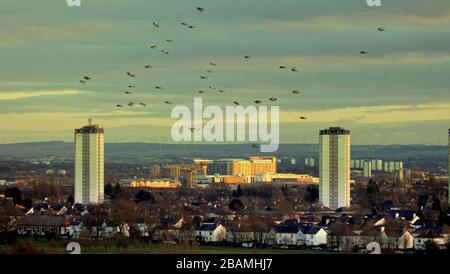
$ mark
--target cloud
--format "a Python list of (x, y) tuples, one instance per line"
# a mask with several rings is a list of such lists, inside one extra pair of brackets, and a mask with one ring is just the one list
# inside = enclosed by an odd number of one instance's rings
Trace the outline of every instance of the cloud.
[(50, 96), (74, 95), (80, 94), (82, 92), (78, 90), (60, 90), (58, 91), (18, 91), (4, 92), (0, 92), (0, 101), (16, 100), (21, 99), (33, 97)]
[(280, 19), (265, 19), (255, 23), (249, 23), (242, 27), (244, 29), (257, 29), (290, 31), (303, 29), (315, 29), (346, 28), (350, 27), (359, 28), (364, 28), (377, 26), (381, 24), (385, 26), (388, 26), (387, 31), (391, 28), (400, 27), (409, 27), (413, 28), (418, 27), (443, 27), (450, 26), (450, 14), (436, 14), (424, 15), (404, 14), (384, 12), (360, 12), (358, 13), (348, 13), (332, 15), (318, 16), (306, 19), (288, 19), (284, 20)]
[(95, 123), (97, 123), (106, 128), (125, 126), (138, 126), (143, 125), (150, 126), (165, 126), (169, 127), (173, 124), (174, 120), (169, 118), (162, 118), (152, 117), (150, 113), (146, 112), (119, 111), (117, 112), (44, 112), (12, 113), (0, 114), (0, 119), (3, 127), (13, 131), (33, 131), (60, 130), (75, 129), (87, 124), (88, 118), (93, 118)]
[(390, 65), (408, 65), (450, 61), (450, 52), (436, 52), (414, 51), (399, 53), (390, 53), (379, 56), (373, 56), (368, 55), (364, 56), (359, 55), (358, 52), (347, 54), (312, 54), (304, 55), (300, 54), (294, 55), (288, 55), (276, 57), (259, 57), (243, 67), (241, 58), (224, 58), (217, 59), (220, 63), (222, 68), (226, 69), (251, 70), (262, 68), (276, 69), (278, 65), (283, 65), (293, 67), (299, 67), (300, 70), (308, 69), (310, 67), (329, 67), (330, 65), (343, 66), (358, 66), (375, 65), (379, 66)]
[(5, 46), (16, 46), (21, 44), (38, 43), (42, 43), (50, 41), (59, 41), (67, 39), (73, 39), (88, 38), (94, 35), (102, 35), (124, 33), (132, 29), (132, 25), (120, 25), (109, 22), (99, 21), (101, 20), (93, 21), (72, 22), (63, 24), (55, 24), (35, 22), (28, 22), (28, 24), (17, 24), (17, 20), (0, 20), (0, 25), (9, 25), (9, 27), (0, 29), (0, 47)]
[(450, 120), (450, 102), (446, 103), (427, 103), (415, 105), (385, 105), (371, 106), (351, 107), (316, 110), (307, 110), (303, 112), (282, 112), (280, 116), (280, 121), (285, 122), (289, 122), (296, 121), (300, 115), (308, 117), (308, 122), (328, 122), (330, 123), (342, 121), (352, 121), (361, 124), (373, 124), (371, 125), (382, 124), (400, 123), (411, 122), (422, 122), (435, 121)]

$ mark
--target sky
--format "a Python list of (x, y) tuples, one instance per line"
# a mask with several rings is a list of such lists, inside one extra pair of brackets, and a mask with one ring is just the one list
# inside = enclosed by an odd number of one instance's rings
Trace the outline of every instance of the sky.
[[(368, 7), (365, 0), (117, 0), (82, 0), (82, 7), (68, 7), (64, 0), (19, 1), (15, 0), (1, 0), (0, 6), (0, 143), (59, 140), (73, 141), (73, 130), (87, 124), (88, 117), (104, 127), (106, 142), (144, 141), (149, 142), (171, 142), (170, 130), (176, 119), (170, 118), (174, 105), (192, 106), (194, 97), (202, 97), (204, 105), (227, 106), (238, 100), (243, 106), (252, 105), (254, 100), (280, 107), (280, 138), (283, 143), (318, 143), (318, 130), (331, 126), (340, 126), (351, 130), (352, 144), (447, 144), (450, 122), (450, 0), (384, 0), (381, 7)], [(127, 107), (128, 102), (145, 103), (146, 107)], [(85, 75), (92, 77), (85, 85), (78, 81)], [(136, 86), (131, 94), (125, 94), (129, 85)], [(225, 89), (224, 93), (211, 90), (209, 86)], [(193, 25), (194, 29), (183, 27), (181, 21)], [(271, 96), (279, 98), (274, 104), (268, 100)], [(205, 13), (196, 12), (198, 6), (205, 8)], [(291, 90), (301, 90), (301, 95), (293, 95)], [(137, 77), (126, 76), (127, 71), (134, 72)], [(155, 28), (151, 22), (160, 22), (160, 28)], [(290, 67), (297, 67), (299, 72), (290, 72)], [(383, 33), (376, 29), (382, 26), (386, 28)], [(288, 70), (280, 70), (278, 66), (287, 66)], [(298, 116), (307, 116), (308, 120), (300, 120)], [(217, 67), (210, 67), (209, 62), (217, 63)], [(169, 51), (169, 55), (162, 54), (161, 49)], [(148, 46), (153, 43), (157, 45), (155, 50)], [(167, 99), (175, 105), (163, 104)], [(364, 56), (359, 51), (368, 51)]]

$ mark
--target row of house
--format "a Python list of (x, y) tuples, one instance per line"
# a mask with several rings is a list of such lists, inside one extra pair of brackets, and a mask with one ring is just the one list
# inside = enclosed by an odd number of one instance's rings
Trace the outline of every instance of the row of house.
[(444, 248), (450, 243), (450, 227), (446, 225), (437, 226), (436, 222), (420, 219), (413, 211), (397, 210), (392, 210), (382, 215), (369, 214), (354, 216), (340, 215), (332, 216), (308, 215), (304, 216), (300, 214), (297, 218), (293, 218), (276, 214), (271, 211), (258, 213), (258, 218), (271, 221), (259, 223), (249, 220), (246, 214), (221, 215), (217, 210), (195, 216), (200, 222), (192, 222), (193, 216), (186, 220), (181, 217), (177, 219), (168, 217), (159, 219), (156, 223), (149, 224), (144, 222), (133, 224), (111, 221), (107, 216), (99, 219), (87, 218), (90, 214), (88, 208), (81, 205), (75, 205), (69, 208), (58, 205), (39, 204), (26, 212), (16, 222), (17, 234), (21, 236), (38, 237), (50, 236), (59, 238), (74, 239), (113, 239), (118, 235), (131, 238), (131, 230), (136, 231), (140, 237), (155, 241), (168, 242), (194, 241), (204, 244), (235, 244), (239, 245), (251, 243), (267, 246), (307, 247), (324, 247), (343, 250), (365, 249), (368, 243), (377, 242), (383, 249), (400, 250), (406, 250), (411, 249), (424, 250), (432, 246)]

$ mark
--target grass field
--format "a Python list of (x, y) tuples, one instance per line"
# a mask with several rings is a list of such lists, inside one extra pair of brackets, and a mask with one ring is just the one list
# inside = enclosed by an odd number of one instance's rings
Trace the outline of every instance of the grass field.
[[(80, 243), (82, 254), (325, 254), (325, 251), (318, 251), (306, 249), (283, 249), (261, 248), (250, 248), (219, 246), (194, 246), (172, 245), (158, 244), (136, 243), (130, 243), (126, 247), (117, 247), (116, 242), (100, 241), (81, 242)], [(15, 246), (0, 246), (0, 253), (27, 253), (30, 249), (30, 247), (34, 248), (34, 253), (65, 254), (71, 253), (65, 249), (68, 242), (60, 241), (49, 241), (45, 239), (28, 239), (19, 241)]]

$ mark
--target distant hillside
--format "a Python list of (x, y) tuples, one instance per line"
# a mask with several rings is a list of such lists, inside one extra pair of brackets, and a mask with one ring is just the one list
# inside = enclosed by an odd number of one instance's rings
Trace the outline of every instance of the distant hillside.
[[(105, 148), (106, 158), (157, 158), (180, 157), (207, 157), (211, 158), (242, 157), (244, 158), (250, 155), (260, 154), (258, 149), (253, 148), (250, 144), (198, 144), (194, 145), (174, 144), (130, 143), (106, 143)], [(406, 162), (425, 163), (431, 162), (435, 165), (446, 166), (448, 154), (448, 150), (446, 146), (406, 145), (402, 146), (398, 145), (354, 145), (352, 148), (352, 158), (377, 158), (385, 160), (402, 160)], [(74, 150), (73, 143), (61, 142), (37, 142), (35, 143), (0, 144), (0, 159), (6, 159), (10, 158), (21, 159), (52, 156), (72, 158)], [(310, 156), (318, 158), (318, 144), (282, 144), (277, 152), (270, 154), (278, 156), (301, 157)]]

